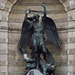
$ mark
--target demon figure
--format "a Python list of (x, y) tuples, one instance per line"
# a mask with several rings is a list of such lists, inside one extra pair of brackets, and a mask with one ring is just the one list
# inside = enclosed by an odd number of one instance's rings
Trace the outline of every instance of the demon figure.
[[(23, 22), (21, 36), (19, 43), (19, 46), (18, 46), (20, 50), (24, 53), (24, 60), (31, 63), (30, 67), (28, 64), (28, 68), (39, 68), (39, 67), (43, 70), (43, 74), (46, 75), (46, 73), (45, 69), (47, 70), (49, 70), (47, 69), (52, 70), (51, 64), (52, 66), (54, 63), (54, 59), (51, 54), (48, 50), (47, 48), (46, 50), (45, 39), (44, 34), (46, 33), (48, 37), (49, 40), (55, 45), (59, 47), (60, 47), (61, 43), (60, 39), (59, 38), (56, 26), (53, 20), (45, 15), (47, 15), (46, 7), (44, 3), (42, 5), (44, 8), (44, 13), (43, 11), (44, 15), (45, 16), (43, 16), (41, 21), (39, 21), (39, 16), (40, 18), (39, 14), (35, 14), (34, 16), (30, 17), (28, 17), (28, 13), (35, 12), (37, 11), (27, 10), (26, 11), (25, 18)], [(25, 49), (30, 42), (31, 40), (31, 44), (30, 46), (32, 50), (31, 54), (31, 58), (28, 58), (26, 52), (26, 50)], [(40, 57), (41, 52), (43, 54), (44, 58), (44, 60), (47, 62), (45, 63)], [(54, 71), (54, 66), (53, 69)], [(47, 66), (48, 65), (50, 66)], [(44, 66), (46, 67), (43, 67)]]

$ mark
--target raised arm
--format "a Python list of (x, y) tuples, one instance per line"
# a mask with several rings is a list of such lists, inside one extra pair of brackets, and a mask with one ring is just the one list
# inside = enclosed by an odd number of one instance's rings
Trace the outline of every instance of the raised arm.
[(43, 2), (42, 6), (44, 7), (44, 17), (45, 15), (45, 18), (47, 13), (45, 4)]
[(25, 10), (25, 16), (24, 20), (27, 20), (27, 18), (29, 11), (27, 10)]

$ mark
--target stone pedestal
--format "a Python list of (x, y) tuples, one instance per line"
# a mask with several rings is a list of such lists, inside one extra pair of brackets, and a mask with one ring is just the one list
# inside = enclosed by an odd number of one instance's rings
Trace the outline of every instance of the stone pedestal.
[(36, 69), (34, 69), (30, 70), (27, 74), (28, 75), (43, 75), (40, 71)]

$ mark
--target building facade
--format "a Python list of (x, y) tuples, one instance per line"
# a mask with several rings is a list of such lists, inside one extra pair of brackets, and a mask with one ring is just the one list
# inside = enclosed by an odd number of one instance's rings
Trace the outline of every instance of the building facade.
[[(20, 37), (21, 33), (21, 29), (25, 14), (25, 10), (31, 8), (33, 10), (39, 10), (43, 11), (43, 7), (41, 5), (43, 1), (44, 3), (44, 0), (0, 0), (0, 75), (24, 75), (24, 70), (26, 63), (27, 62), (23, 61), (23, 54), (19, 51), (17, 47)], [(75, 58), (74, 60), (75, 54), (75, 0), (45, 0), (46, 8), (47, 8), (47, 12), (49, 12), (48, 15), (49, 16), (54, 20), (56, 24), (58, 29), (59, 35), (62, 41), (62, 48), (60, 49), (51, 44), (47, 43), (47, 47), (50, 51), (55, 59), (56, 69), (55, 75), (75, 75)], [(27, 52), (29, 56), (31, 51), (28, 48), (27, 47)], [(35, 13), (31, 13), (31, 14), (28, 15), (31, 16)], [(42, 16), (44, 14), (38, 13)]]

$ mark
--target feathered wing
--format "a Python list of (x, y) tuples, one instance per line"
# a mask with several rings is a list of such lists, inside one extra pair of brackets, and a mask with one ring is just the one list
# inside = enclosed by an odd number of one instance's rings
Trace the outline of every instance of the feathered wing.
[(56, 26), (54, 22), (51, 18), (47, 17), (44, 17), (43, 15), (42, 19), (44, 26), (45, 31), (49, 39), (52, 43), (53, 44), (59, 47), (60, 47), (61, 43), (61, 41), (58, 34)]
[(29, 23), (26, 19), (26, 21), (24, 20), (23, 22), (21, 34), (20, 40), (18, 46), (19, 49), (21, 50), (21, 49), (26, 47), (29, 43), (32, 37), (33, 31), (32, 27), (30, 30), (29, 27)]

